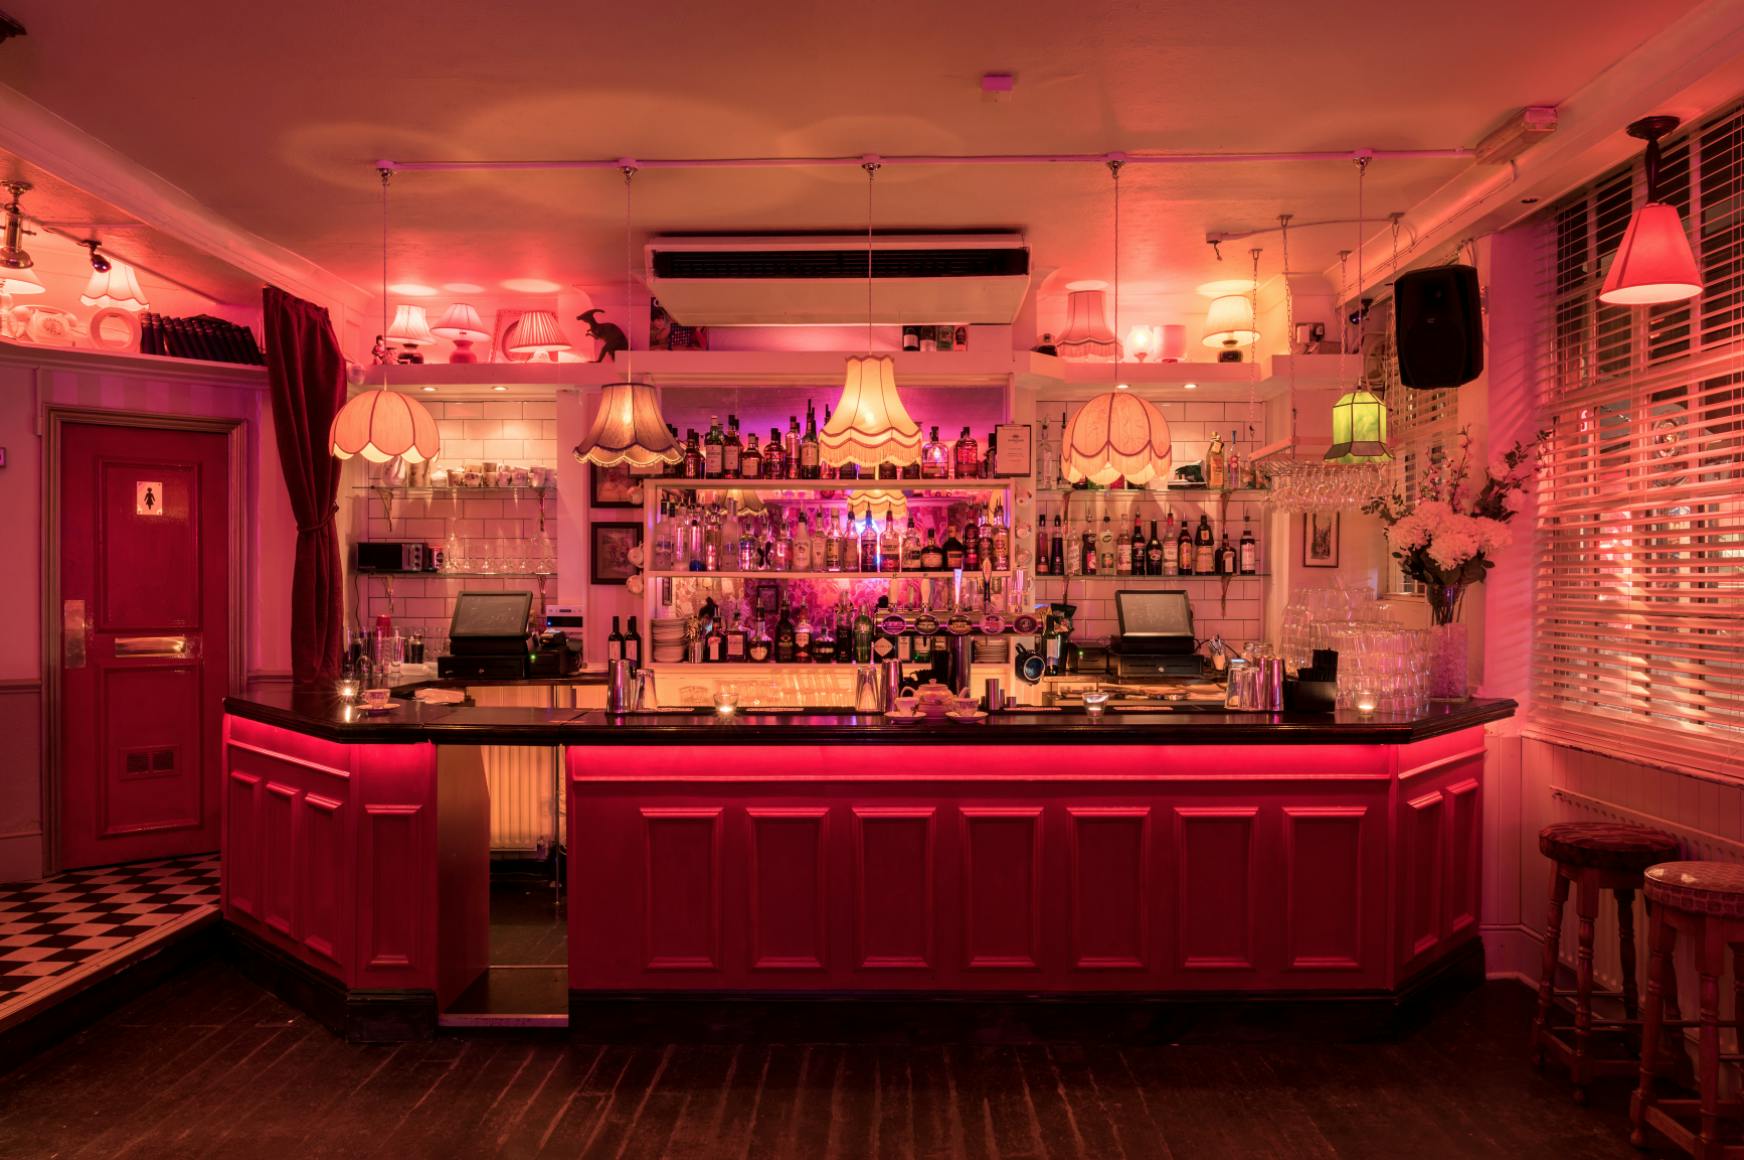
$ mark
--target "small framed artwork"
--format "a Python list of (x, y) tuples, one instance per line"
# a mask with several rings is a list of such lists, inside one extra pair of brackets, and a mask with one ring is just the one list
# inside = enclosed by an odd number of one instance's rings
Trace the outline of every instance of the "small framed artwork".
[(642, 544), (642, 525), (637, 522), (596, 522), (591, 524), (590, 583), (598, 585), (623, 585), (640, 570), (631, 560), (631, 551)]
[(602, 467), (596, 464), (589, 464), (590, 482), (589, 505), (596, 508), (617, 509), (640, 508), (642, 504), (642, 481), (635, 477), (626, 463), (611, 467)]
[(1000, 478), (1028, 476), (1034, 472), (1032, 429), (1028, 423), (996, 424), (996, 447), (993, 475)]
[(1313, 568), (1338, 568), (1340, 560), (1340, 517), (1338, 512), (1308, 512), (1303, 515), (1303, 566)]

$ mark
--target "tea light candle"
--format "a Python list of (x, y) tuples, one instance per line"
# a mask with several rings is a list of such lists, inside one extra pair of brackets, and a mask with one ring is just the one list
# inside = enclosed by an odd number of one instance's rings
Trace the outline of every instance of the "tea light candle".
[(1372, 692), (1364, 690), (1356, 693), (1354, 697), (1354, 707), (1359, 714), (1366, 716), (1373, 714), (1377, 707), (1377, 696)]
[(336, 683), (336, 692), (341, 700), (348, 703), (355, 701), (360, 689), (360, 682), (354, 678), (341, 678)]

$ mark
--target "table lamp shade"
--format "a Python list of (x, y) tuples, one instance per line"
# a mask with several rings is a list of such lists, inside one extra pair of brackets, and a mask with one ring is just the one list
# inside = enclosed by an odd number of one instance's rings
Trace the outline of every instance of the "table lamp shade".
[(453, 340), (476, 342), (488, 341), (491, 335), (474, 306), (468, 303), (453, 303), (431, 330), (435, 335)]
[(148, 309), (149, 305), (138, 282), (134, 268), (119, 259), (110, 258), (107, 271), (93, 271), (80, 299), (83, 304), (100, 308), (118, 308), (136, 312)]
[(887, 463), (903, 466), (919, 463), (922, 439), (920, 429), (908, 414), (895, 384), (894, 361), (890, 356), (849, 357), (841, 397), (828, 422), (819, 434), (820, 454), (824, 462), (837, 467), (852, 463), (865, 468)]
[(590, 431), (572, 452), (578, 461), (609, 467), (626, 464), (633, 468), (647, 469), (681, 462), (684, 455), (665, 423), (654, 387), (644, 382), (625, 381), (605, 385)]
[(1637, 210), (1615, 255), (1599, 296), (1601, 301), (1617, 305), (1644, 305), (1682, 301), (1702, 292), (1701, 277), (1684, 226), (1674, 206), (1659, 202), (1649, 202)]
[(427, 409), (415, 399), (389, 391), (385, 387), (354, 396), (341, 409), (330, 426), (329, 443), (332, 456), (343, 460), (359, 456), (372, 463), (384, 463), (398, 457), (412, 463), (435, 460), (441, 446), (437, 426)]
[(436, 340), (429, 327), (426, 312), (422, 306), (402, 304), (396, 307), (395, 315), (385, 337), (388, 342), (399, 345), (412, 346), (432, 345)]
[(1171, 434), (1167, 420), (1152, 403), (1127, 391), (1112, 391), (1091, 399), (1070, 418), (1062, 440), (1062, 468), (1067, 479), (1074, 483), (1086, 481), (1105, 486), (1123, 478), (1129, 483), (1141, 486), (1168, 474), (1172, 465)]
[(1068, 291), (1068, 321), (1064, 330), (1054, 342), (1061, 358), (1086, 360), (1101, 359), (1118, 359), (1120, 352), (1120, 345), (1107, 320), (1106, 291), (1100, 288), (1086, 288)]
[(1260, 337), (1255, 326), (1252, 301), (1247, 297), (1239, 295), (1226, 295), (1212, 300), (1206, 318), (1203, 342), (1206, 347), (1238, 348), (1254, 344)]
[(1187, 343), (1186, 328), (1184, 324), (1165, 324), (1157, 328), (1159, 336), (1158, 349), (1155, 356), (1158, 361), (1173, 363), (1185, 359)]
[(514, 337), (507, 347), (510, 351), (523, 354), (551, 354), (572, 349), (572, 345), (565, 338), (553, 313), (549, 311), (537, 310), (525, 312), (517, 322)]
[(1324, 455), (1325, 460), (1347, 464), (1375, 461), (1386, 461), (1392, 458), (1386, 443), (1388, 432), (1388, 417), (1386, 405), (1370, 391), (1360, 387), (1341, 397), (1334, 405), (1332, 416), (1332, 444)]

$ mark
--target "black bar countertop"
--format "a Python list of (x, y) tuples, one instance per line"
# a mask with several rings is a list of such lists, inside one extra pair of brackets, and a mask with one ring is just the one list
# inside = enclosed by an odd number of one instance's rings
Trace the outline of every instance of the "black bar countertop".
[(612, 715), (596, 710), (439, 705), (399, 699), (391, 712), (366, 715), (328, 694), (270, 685), (225, 699), (225, 710), (231, 715), (339, 742), (522, 745), (766, 745), (835, 743), (909, 745), (1160, 744), (1405, 744), (1512, 717), (1517, 704), (1506, 699), (1475, 699), (1456, 704), (1432, 704), (1422, 718), (1395, 720), (1352, 713), (1322, 714), (1180, 711), (1109, 712), (1095, 720), (1079, 710), (1051, 712), (1002, 711), (979, 723), (961, 723), (943, 719), (912, 724), (889, 724), (879, 716), (837, 712), (743, 713), (722, 719), (709, 710)]

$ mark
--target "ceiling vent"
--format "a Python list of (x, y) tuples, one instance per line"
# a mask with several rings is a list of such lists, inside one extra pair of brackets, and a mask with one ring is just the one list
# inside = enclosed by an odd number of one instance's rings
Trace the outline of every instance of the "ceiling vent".
[[(818, 236), (667, 236), (655, 238), (644, 247), (649, 289), (674, 319), (684, 325), (842, 325), (867, 321), (867, 243), (864, 235)], [(1022, 304), (1030, 283), (1030, 255), (1024, 238), (1014, 233), (957, 235), (884, 235), (873, 239), (873, 321), (880, 324), (1011, 323)]]

